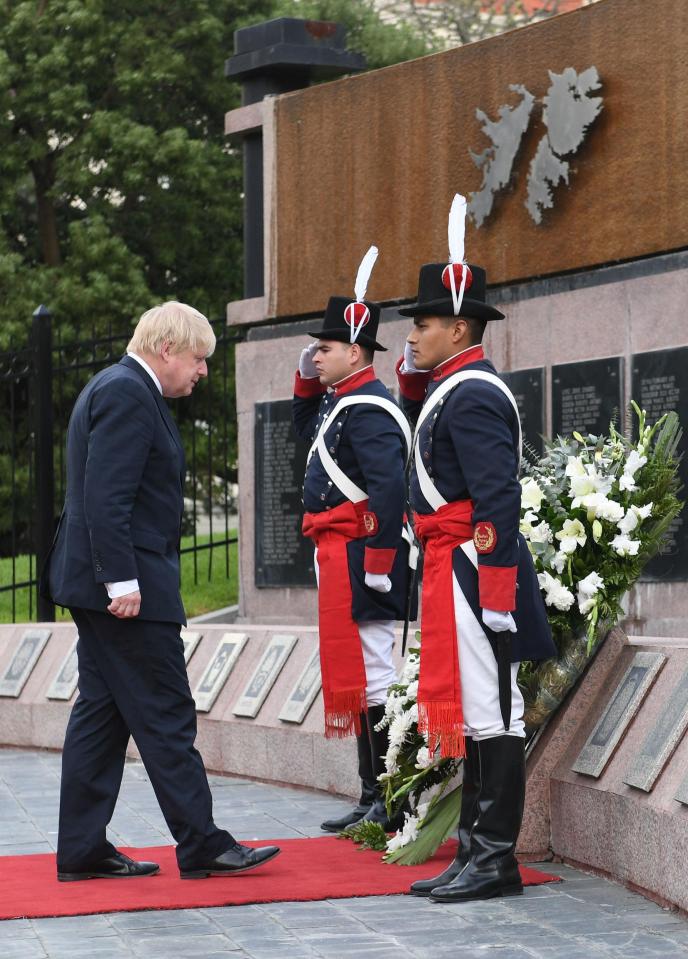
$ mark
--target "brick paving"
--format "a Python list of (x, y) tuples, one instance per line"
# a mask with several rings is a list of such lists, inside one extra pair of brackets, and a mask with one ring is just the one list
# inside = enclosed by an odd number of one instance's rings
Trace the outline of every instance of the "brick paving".
[[(539, 864), (537, 868), (562, 876), (566, 882), (527, 888), (523, 897), (457, 905), (439, 905), (405, 895), (137, 913), (117, 913), (95, 916), (0, 921), (0, 958), (7, 959), (233, 959), (441, 959), (631, 959), (688, 957), (688, 920), (618, 885), (559, 864)], [(0, 748), (0, 856), (55, 851), (60, 760), (59, 754)], [(303, 790), (216, 776), (211, 777), (216, 820), (244, 840), (322, 835), (318, 823), (343, 809), (339, 799)], [(162, 845), (171, 840), (141, 763), (127, 763), (121, 794), (109, 835), (116, 844), (138, 846)]]

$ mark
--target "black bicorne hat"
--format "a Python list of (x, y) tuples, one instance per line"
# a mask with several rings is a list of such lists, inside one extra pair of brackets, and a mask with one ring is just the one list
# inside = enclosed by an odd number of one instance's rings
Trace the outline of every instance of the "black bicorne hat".
[(460, 288), (463, 272), (466, 271), (466, 281), (458, 315), (483, 320), (503, 320), (505, 315), (485, 302), (486, 284), (486, 271), (479, 266), (459, 263), (429, 263), (420, 268), (417, 302), (399, 310), (401, 315), (412, 317), (423, 315), (455, 316), (450, 270), (454, 270), (454, 284), (456, 291)]
[(358, 270), (355, 285), (355, 301), (348, 297), (332, 296), (329, 300), (325, 313), (321, 330), (309, 332), (310, 336), (325, 340), (333, 340), (350, 344), (357, 343), (371, 350), (386, 351), (386, 348), (376, 341), (380, 315), (380, 305), (364, 299), (369, 277), (378, 254), (377, 248), (372, 245), (364, 256)]

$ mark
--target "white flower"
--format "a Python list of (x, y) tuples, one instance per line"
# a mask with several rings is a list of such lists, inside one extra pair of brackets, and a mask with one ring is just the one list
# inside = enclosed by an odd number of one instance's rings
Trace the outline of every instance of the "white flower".
[(428, 747), (423, 746), (418, 749), (416, 756), (416, 761), (415, 765), (417, 769), (422, 769), (426, 768), (432, 764), (433, 760), (430, 755)]
[(387, 842), (387, 852), (392, 852), (412, 842), (417, 838), (418, 834), (419, 819), (415, 816), (405, 813), (406, 820), (402, 829), (397, 831), (395, 835)]
[(610, 545), (615, 550), (618, 555), (623, 557), (628, 556), (634, 556), (638, 554), (640, 545), (640, 541), (631, 539), (627, 536), (623, 534), (617, 534), (612, 540)]
[(568, 611), (575, 600), (573, 593), (566, 587), (556, 577), (552, 577), (549, 573), (545, 572), (538, 574), (538, 581), (541, 588), (545, 590), (545, 601), (547, 605), (553, 605), (558, 609), (564, 611)]
[(634, 531), (639, 524), (639, 519), (637, 514), (631, 506), (626, 512), (622, 519), (618, 521), (617, 526), (621, 533), (625, 534), (629, 534)]
[(578, 583), (577, 588), (577, 593), (578, 605), (581, 613), (585, 614), (590, 611), (595, 604), (594, 596), (598, 591), (604, 587), (604, 582), (597, 572), (593, 571)]
[(409, 684), (406, 690), (406, 701), (415, 701), (417, 697), (419, 681), (415, 680)]
[(418, 654), (414, 653), (410, 653), (408, 656), (403, 668), (402, 675), (400, 679), (400, 684), (408, 684), (418, 679), (420, 668), (420, 659)]
[(567, 465), (565, 471), (565, 475), (570, 477), (581, 476), (585, 476), (586, 474), (585, 464), (580, 456), (576, 457), (569, 455)]
[(532, 510), (528, 510), (521, 519), (519, 529), (527, 540), (530, 536), (531, 528), (533, 523), (537, 522), (538, 517)]
[(534, 510), (535, 512), (539, 511), (544, 495), (537, 482), (531, 478), (525, 478), (521, 480), (522, 491), (521, 502), (522, 507)]
[(630, 453), (624, 466), (623, 474), (618, 482), (621, 490), (633, 491), (637, 488), (634, 477), (636, 472), (647, 463), (647, 457), (639, 453), (635, 448)]
[(538, 525), (534, 526), (530, 529), (529, 538), (532, 543), (551, 543), (553, 538), (552, 530), (546, 521), (542, 521)]
[(603, 519), (612, 522), (618, 522), (624, 514), (624, 510), (622, 506), (613, 500), (609, 499), (602, 493), (598, 492), (587, 495), (580, 499), (571, 501), (573, 507), (583, 506), (587, 510), (588, 518), (591, 522), (594, 518)]
[(633, 505), (632, 508), (637, 515), (640, 521), (641, 521), (647, 518), (652, 514), (653, 508), (653, 503), (649, 503), (641, 507)]
[(558, 551), (552, 559), (550, 564), (556, 571), (560, 576), (563, 571), (566, 565), (567, 561), (567, 556), (564, 552)]
[(611, 490), (613, 483), (613, 479), (598, 472), (594, 465), (590, 464), (585, 466), (583, 473), (576, 473), (570, 477), (570, 483), (571, 493), (574, 499), (572, 504), (574, 508), (578, 506), (583, 498), (595, 493), (599, 493), (605, 495)]
[(577, 519), (571, 520), (569, 519), (564, 522), (561, 532), (556, 533), (556, 538), (561, 542), (560, 551), (566, 554), (574, 553), (578, 545), (583, 546), (587, 540), (587, 536), (583, 524)]

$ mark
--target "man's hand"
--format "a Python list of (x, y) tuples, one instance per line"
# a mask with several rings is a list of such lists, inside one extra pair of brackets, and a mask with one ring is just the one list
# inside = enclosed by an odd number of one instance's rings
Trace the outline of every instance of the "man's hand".
[(370, 588), (381, 593), (388, 593), (392, 587), (391, 581), (388, 575), (384, 574), (378, 574), (367, 572), (365, 574), (365, 584)]
[(404, 353), (403, 362), (400, 371), (403, 373), (413, 373), (422, 372), (417, 369), (414, 359), (411, 345), (407, 342), (404, 348)]
[(498, 611), (487, 609), (482, 609), (482, 616), (485, 626), (495, 632), (503, 632), (508, 631), (512, 633), (517, 633), (517, 628), (511, 612)]
[(318, 371), (314, 363), (313, 358), (318, 348), (317, 340), (303, 349), (300, 356), (298, 369), (301, 377), (307, 379), (319, 377)]
[(112, 600), (107, 608), (110, 613), (118, 618), (133, 618), (139, 615), (141, 600), (141, 594), (139, 590), (123, 595)]

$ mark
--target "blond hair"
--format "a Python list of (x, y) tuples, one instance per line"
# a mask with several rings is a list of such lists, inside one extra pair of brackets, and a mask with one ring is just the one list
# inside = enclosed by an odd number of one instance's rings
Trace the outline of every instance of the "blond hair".
[(175, 301), (167, 301), (144, 312), (138, 322), (132, 337), (127, 347), (128, 352), (158, 353), (164, 342), (168, 343), (175, 354), (188, 349), (205, 356), (210, 356), (215, 349), (216, 337), (209, 322), (205, 316), (189, 305)]

